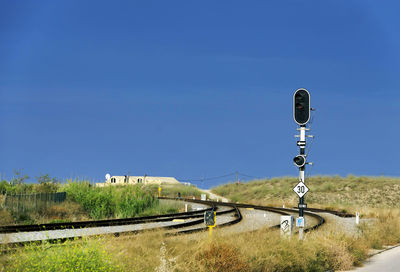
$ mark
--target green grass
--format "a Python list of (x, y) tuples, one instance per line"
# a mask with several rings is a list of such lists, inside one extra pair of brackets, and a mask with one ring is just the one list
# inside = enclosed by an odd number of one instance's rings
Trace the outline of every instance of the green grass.
[[(74, 201), (82, 205), (83, 209), (89, 214), (90, 218), (96, 219), (109, 218), (123, 218), (158, 214), (175, 213), (182, 209), (182, 204), (166, 202), (160, 203), (158, 199), (158, 185), (124, 185), (118, 186), (96, 187), (91, 186), (88, 182), (72, 182), (72, 181), (63, 186), (69, 200)], [(182, 197), (200, 197), (201, 193), (195, 186), (175, 185), (170, 185), (161, 185), (162, 191), (162, 196), (177, 197), (179, 191)]]
[(39, 245), (35, 244), (28, 245), (9, 256), (9, 258), (3, 264), (4, 271), (30, 271), (34, 272), (41, 271), (51, 272), (92, 271), (102, 271), (106, 272), (123, 271), (123, 269), (117, 264), (117, 260), (113, 259), (111, 255), (106, 253), (104, 246), (99, 240), (91, 239), (86, 239), (82, 241), (68, 241), (64, 243), (60, 243), (52, 244), (45, 242)]
[(67, 198), (82, 205), (83, 209), (89, 214), (90, 218), (96, 219), (109, 218), (123, 218), (134, 217), (144, 213), (147, 210), (154, 210), (160, 203), (153, 193), (143, 186), (139, 185), (114, 186), (102, 187), (93, 187), (87, 182), (69, 182), (64, 188), (67, 193)]

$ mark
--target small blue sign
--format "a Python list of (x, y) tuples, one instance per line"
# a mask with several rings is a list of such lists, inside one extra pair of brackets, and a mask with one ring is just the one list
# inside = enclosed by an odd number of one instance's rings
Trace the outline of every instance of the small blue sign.
[(296, 227), (304, 227), (305, 225), (305, 218), (303, 217), (299, 217), (297, 218), (296, 219)]

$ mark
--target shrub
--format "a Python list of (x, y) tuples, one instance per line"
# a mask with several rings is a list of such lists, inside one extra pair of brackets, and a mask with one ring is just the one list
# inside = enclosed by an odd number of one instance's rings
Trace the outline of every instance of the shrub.
[(36, 192), (41, 193), (53, 193), (57, 192), (60, 186), (59, 182), (56, 178), (52, 178), (47, 174), (46, 174), (38, 177), (36, 177), (38, 183), (34, 188)]
[(227, 271), (236, 272), (244, 272), (249, 271), (249, 267), (245, 261), (239, 253), (237, 249), (231, 245), (223, 243), (219, 244), (211, 244), (206, 248), (202, 251), (197, 254), (196, 259), (204, 268), (205, 271), (223, 272)]

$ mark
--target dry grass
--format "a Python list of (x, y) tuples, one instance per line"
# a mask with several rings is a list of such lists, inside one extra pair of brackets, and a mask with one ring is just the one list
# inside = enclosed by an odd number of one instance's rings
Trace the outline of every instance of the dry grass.
[[(396, 208), (400, 202), (400, 194), (397, 193), (400, 189), (400, 178), (382, 177), (358, 177), (350, 175), (346, 177), (334, 176), (315, 176), (307, 179), (306, 183), (310, 190), (306, 197), (306, 202), (316, 207), (338, 209), (342, 208), (347, 209), (359, 209), (360, 207), (375, 208)], [(298, 183), (298, 179), (294, 177), (283, 177), (263, 180), (257, 180), (238, 185), (232, 184), (227, 184), (215, 187), (212, 191), (233, 201), (258, 204), (271, 205), (284, 205), (288, 206), (297, 205), (298, 199), (297, 195), (291, 189)]]
[(89, 220), (87, 213), (83, 210), (82, 206), (77, 203), (70, 201), (65, 201), (65, 202), (55, 205), (41, 211), (37, 212), (33, 214), (33, 219), (38, 223), (59, 222), (66, 221), (64, 222), (74, 221), (78, 221)]
[[(69, 256), (77, 256), (73, 261), (69, 261), (69, 265), (73, 267), (73, 262), (83, 265), (79, 257), (88, 254), (94, 254), (98, 261), (90, 265), (104, 267), (104, 271), (109, 271), (110, 267), (119, 268), (123, 271), (180, 271), (184, 272), (195, 271), (201, 272), (214, 271), (321, 271), (350, 269), (354, 265), (358, 265), (367, 258), (370, 248), (380, 248), (384, 245), (400, 243), (400, 211), (393, 211), (379, 213), (376, 219), (370, 224), (361, 224), (356, 236), (336, 230), (332, 225), (328, 225), (319, 230), (306, 234), (304, 241), (299, 241), (295, 235), (290, 239), (281, 237), (279, 231), (264, 229), (249, 233), (228, 234), (221, 229), (216, 229), (211, 240), (207, 232), (173, 237), (166, 237), (164, 231), (150, 231), (138, 235), (106, 236), (69, 242), (65, 245), (68, 253), (63, 255), (60, 262)], [(55, 255), (61, 253), (59, 246), (49, 245), (31, 246), (26, 250), (22, 249), (2, 259), (3, 271), (15, 267), (17, 262), (21, 271), (30, 271), (39, 263), (47, 263), (51, 267), (61, 267)], [(109, 256), (107, 263), (101, 262), (101, 256)]]
[(290, 239), (282, 239), (277, 231), (263, 230), (256, 232), (225, 236), (216, 234), (212, 242), (206, 238), (200, 241), (194, 241), (187, 243), (184, 241), (172, 241), (170, 245), (172, 249), (169, 251), (178, 253), (175, 267), (176, 271), (325, 271), (329, 269), (345, 269), (351, 267), (353, 263), (353, 259), (350, 253), (346, 249), (344, 243), (326, 238), (328, 240), (322, 242), (319, 235), (309, 235), (306, 241), (300, 243), (296, 238)]
[(0, 225), (24, 224), (61, 222), (78, 221), (89, 220), (87, 213), (82, 209), (81, 205), (74, 202), (69, 201), (65, 201), (65, 202), (55, 205), (48, 207), (49, 208), (44, 207), (40, 209), (12, 214), (12, 213), (4, 208), (0, 210)]
[(10, 212), (5, 209), (6, 208), (1, 208), (0, 211), (0, 225), (10, 225), (14, 223), (14, 219), (10, 213)]

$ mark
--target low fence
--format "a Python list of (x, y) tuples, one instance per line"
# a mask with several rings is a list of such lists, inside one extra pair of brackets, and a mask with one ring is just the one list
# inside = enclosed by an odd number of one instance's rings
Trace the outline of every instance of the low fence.
[(4, 195), (4, 206), (8, 209), (17, 212), (34, 210), (47, 208), (54, 205), (62, 202), (66, 200), (66, 192), (59, 192), (55, 193), (49, 193), (27, 194), (17, 194), (13, 195), (7, 194)]

